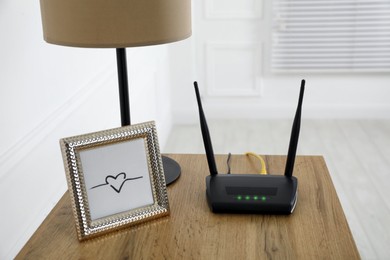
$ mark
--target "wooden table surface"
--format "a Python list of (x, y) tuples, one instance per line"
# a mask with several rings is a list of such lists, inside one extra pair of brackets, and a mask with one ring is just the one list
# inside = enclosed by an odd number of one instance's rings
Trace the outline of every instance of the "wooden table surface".
[[(124, 229), (93, 239), (82, 242), (78, 242), (69, 195), (66, 193), (17, 256), (16, 259), (175, 259), (342, 259), (359, 259), (360, 257), (323, 158), (319, 156), (299, 156), (296, 161), (294, 174), (298, 179), (298, 190), (299, 194), (297, 206), (293, 214), (288, 216), (217, 214), (211, 213), (206, 202), (205, 191), (205, 177), (209, 174), (205, 155), (184, 155), (174, 154), (168, 156), (176, 160), (182, 166), (182, 175), (177, 181), (168, 187), (168, 193), (171, 212), (169, 216)], [(256, 173), (259, 169), (259, 162), (253, 158), (242, 155), (233, 155), (231, 161), (232, 173)], [(264, 156), (270, 174), (284, 173), (285, 156)], [(217, 165), (220, 173), (226, 173), (226, 155), (217, 155)]]

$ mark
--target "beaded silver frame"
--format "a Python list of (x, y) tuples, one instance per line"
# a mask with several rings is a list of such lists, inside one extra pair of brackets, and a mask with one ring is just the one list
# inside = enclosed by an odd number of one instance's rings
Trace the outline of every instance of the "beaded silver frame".
[[(79, 240), (82, 240), (104, 234), (111, 231), (136, 224), (169, 214), (169, 205), (164, 174), (155, 123), (152, 121), (139, 124), (112, 129), (78, 136), (70, 137), (61, 139), (60, 143), (71, 201), (76, 224), (77, 233)], [(112, 215), (94, 220), (91, 217), (83, 170), (80, 157), (80, 151), (87, 149), (91, 149), (117, 143), (129, 141), (140, 138), (144, 139), (149, 174), (153, 196), (154, 204), (129, 210), (124, 212), (119, 212)]]

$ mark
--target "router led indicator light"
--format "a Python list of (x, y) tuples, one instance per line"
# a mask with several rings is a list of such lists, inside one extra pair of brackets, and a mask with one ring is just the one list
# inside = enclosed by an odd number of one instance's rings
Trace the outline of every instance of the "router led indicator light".
[(252, 196), (248, 195), (238, 195), (235, 197), (238, 201), (242, 201), (243, 200), (248, 201), (252, 199), (252, 200), (257, 201), (261, 200), (262, 201), (266, 201), (267, 199), (267, 197), (265, 196), (260, 196), (256, 195)]

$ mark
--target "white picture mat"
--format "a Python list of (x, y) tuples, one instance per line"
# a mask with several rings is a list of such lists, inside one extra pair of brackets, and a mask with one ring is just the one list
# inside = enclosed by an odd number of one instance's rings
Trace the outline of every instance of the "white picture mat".
[[(145, 206), (152, 205), (154, 202), (148, 165), (144, 137), (123, 142), (103, 146), (90, 149), (81, 150), (80, 153), (81, 166), (83, 171), (87, 194), (91, 218), (92, 221), (101, 218)], [(133, 178), (139, 179), (127, 180)]]

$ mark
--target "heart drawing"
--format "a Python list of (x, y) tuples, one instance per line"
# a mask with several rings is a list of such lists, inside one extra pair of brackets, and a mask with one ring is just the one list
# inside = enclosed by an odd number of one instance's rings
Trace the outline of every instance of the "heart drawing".
[(125, 172), (121, 172), (115, 176), (111, 175), (106, 176), (105, 181), (105, 183), (97, 185), (91, 188), (92, 189), (107, 185), (109, 185), (112, 189), (118, 193), (120, 193), (124, 184), (128, 181), (133, 180), (139, 179), (143, 177), (144, 176), (141, 176), (133, 178), (126, 178), (126, 174)]

